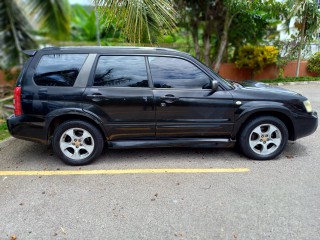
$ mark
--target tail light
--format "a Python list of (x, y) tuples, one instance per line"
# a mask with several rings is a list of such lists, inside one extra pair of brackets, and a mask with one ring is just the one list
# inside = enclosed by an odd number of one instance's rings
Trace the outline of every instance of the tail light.
[(15, 87), (14, 92), (14, 100), (13, 105), (14, 103), (14, 114), (17, 116), (22, 115), (21, 97), (21, 87)]

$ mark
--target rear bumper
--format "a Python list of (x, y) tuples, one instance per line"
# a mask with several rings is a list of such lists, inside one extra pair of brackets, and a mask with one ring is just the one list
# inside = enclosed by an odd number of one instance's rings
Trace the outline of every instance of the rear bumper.
[(24, 115), (22, 116), (18, 116), (12, 115), (7, 119), (7, 123), (8, 129), (10, 133), (13, 137), (30, 141), (44, 143), (42, 144), (47, 144), (47, 135), (45, 130), (44, 123), (43, 121), (39, 121), (39, 119), (33, 118)]
[(295, 117), (293, 120), (294, 127), (295, 131), (295, 135), (293, 140), (296, 140), (303, 137), (310, 135), (315, 132), (318, 126), (318, 116), (317, 112), (314, 111), (314, 112), (307, 114), (300, 115)]

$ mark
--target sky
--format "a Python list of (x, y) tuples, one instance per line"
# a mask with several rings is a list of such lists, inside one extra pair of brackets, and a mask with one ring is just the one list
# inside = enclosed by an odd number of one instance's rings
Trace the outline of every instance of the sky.
[(70, 4), (76, 4), (77, 3), (83, 5), (90, 5), (91, 1), (92, 0), (69, 0)]

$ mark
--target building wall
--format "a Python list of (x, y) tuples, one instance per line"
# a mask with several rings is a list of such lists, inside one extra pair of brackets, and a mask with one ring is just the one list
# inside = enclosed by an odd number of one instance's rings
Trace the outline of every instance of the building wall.
[[(235, 64), (231, 63), (225, 63), (221, 65), (219, 73), (221, 76), (227, 79), (240, 81), (243, 80), (249, 80), (253, 79), (254, 80), (273, 79), (277, 78), (279, 76), (279, 72), (278, 68), (274, 65), (271, 65), (264, 69), (262, 72), (252, 76), (251, 71), (250, 71), (246, 69), (240, 69), (236, 68)], [(295, 61), (291, 61), (293, 62), (289, 62), (284, 68), (284, 71), (283, 76), (286, 77), (295, 77), (296, 75), (296, 66), (297, 62)], [(300, 76), (315, 76), (315, 75), (307, 71), (307, 61), (302, 61), (300, 67)]]

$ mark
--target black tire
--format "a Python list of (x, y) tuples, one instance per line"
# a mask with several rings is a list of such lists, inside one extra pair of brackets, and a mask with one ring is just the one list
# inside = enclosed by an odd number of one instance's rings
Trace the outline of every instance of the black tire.
[[(57, 127), (54, 132), (53, 136), (52, 145), (54, 153), (65, 163), (69, 165), (76, 166), (84, 165), (88, 164), (92, 162), (98, 157), (99, 157), (104, 147), (104, 139), (100, 131), (93, 125), (87, 122), (78, 120), (73, 120), (64, 122)], [(67, 147), (63, 152), (59, 144), (69, 144), (70, 147)], [(71, 137), (65, 132), (67, 131), (74, 133), (74, 143)], [(84, 133), (89, 133), (88, 137), (84, 139), (82, 137)], [(80, 159), (75, 159), (78, 157)]]
[[(275, 117), (267, 116), (263, 116), (250, 120), (245, 126), (241, 132), (238, 140), (239, 142), (239, 146), (244, 155), (251, 159), (258, 160), (269, 160), (273, 159), (282, 153), (288, 141), (288, 131), (284, 123), (279, 119)], [(261, 134), (259, 135), (256, 133), (261, 129)], [(271, 131), (272, 136), (269, 135)], [(271, 129), (277, 129), (274, 131)]]

